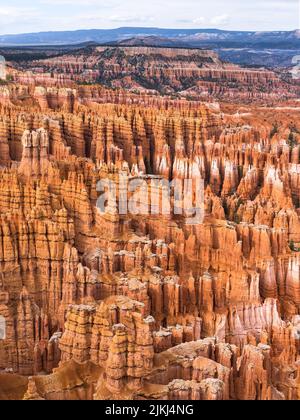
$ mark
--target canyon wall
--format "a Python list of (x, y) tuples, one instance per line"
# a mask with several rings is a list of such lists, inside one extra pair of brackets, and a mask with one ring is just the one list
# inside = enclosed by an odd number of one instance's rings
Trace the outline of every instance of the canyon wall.
[(233, 102), (239, 100), (250, 103), (257, 101), (270, 101), (274, 102), (299, 97), (299, 86), (291, 80), (287, 80), (279, 74), (262, 68), (243, 68), (233, 64), (222, 62), (215, 52), (207, 50), (175, 48), (143, 47), (119, 47), (87, 47), (75, 52), (63, 54), (47, 59), (12, 63), (18, 68), (10, 73), (15, 81), (22, 84), (37, 84), (52, 87), (71, 87), (80, 84), (91, 85), (95, 83), (100, 83), (110, 88), (127, 90), (132, 92), (151, 93), (205, 100), (215, 98)]
[[(105, 399), (286, 400), (299, 399), (300, 279), (300, 140), (299, 110), (294, 107), (281, 108), (189, 101), (90, 86), (70, 87), (11, 84), (0, 89), (0, 287), (0, 315), (6, 319), (6, 338), (0, 342), (0, 395), (11, 395), (11, 387), (16, 384), (16, 397), (27, 399)], [(128, 181), (133, 179), (142, 180), (146, 193), (140, 196), (140, 205), (146, 207), (153, 188), (152, 180), (202, 180), (204, 187), (204, 218), (202, 223), (189, 224), (187, 214), (119, 214), (117, 205), (109, 195), (105, 213), (97, 209), (98, 182), (104, 179), (120, 183), (120, 174)], [(158, 187), (156, 193), (160, 198), (163, 189)]]

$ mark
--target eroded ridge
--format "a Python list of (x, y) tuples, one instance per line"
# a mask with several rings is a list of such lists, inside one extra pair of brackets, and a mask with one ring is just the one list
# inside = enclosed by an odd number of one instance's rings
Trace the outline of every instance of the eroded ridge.
[[(300, 279), (300, 139), (299, 110), (295, 104), (273, 107), (254, 105), (191, 101), (142, 93), (138, 94), (96, 86), (47, 86), (36, 82), (31, 84), (10, 83), (0, 88), (0, 314), (6, 321), (6, 337), (0, 341), (0, 376), (0, 398), (49, 399), (193, 399), (199, 400), (246, 399), (256, 400), (299, 399)], [(118, 184), (120, 174), (130, 179), (142, 179), (151, 193), (153, 177), (162, 180), (203, 179), (205, 191), (205, 215), (203, 223), (187, 224), (185, 215), (161, 214), (119, 214), (117, 205), (109, 198), (107, 212), (101, 215), (97, 207), (97, 183), (105, 178)]]

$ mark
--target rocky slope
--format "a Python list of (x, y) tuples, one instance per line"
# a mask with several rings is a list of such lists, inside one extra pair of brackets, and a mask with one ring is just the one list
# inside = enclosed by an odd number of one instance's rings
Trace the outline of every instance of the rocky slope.
[(135, 47), (88, 47), (75, 52), (48, 59), (13, 63), (20, 71), (11, 73), (13, 78), (17, 83), (36, 84), (47, 86), (75, 87), (75, 83), (91, 84), (97, 82), (111, 88), (124, 88), (132, 92), (144, 92), (207, 100), (213, 98), (225, 100), (233, 102), (237, 100), (252, 103), (256, 101), (275, 101), (296, 98), (299, 94), (300, 88), (290, 79), (282, 80), (278, 74), (264, 69), (242, 68), (236, 65), (222, 62), (216, 53), (208, 50), (173, 48)]
[[(110, 399), (291, 400), (300, 398), (300, 143), (299, 108), (291, 104), (275, 107), (221, 104), (171, 99), (145, 94), (136, 95), (120, 90), (113, 91), (99, 86), (57, 87), (31, 84), (10, 84), (0, 88), (0, 268), (0, 315), (6, 319), (6, 338), (0, 341), (0, 398), (37, 399)], [(118, 182), (120, 171), (126, 178), (143, 180), (149, 193), (154, 190), (150, 179), (203, 179), (205, 188), (205, 217), (203, 223), (193, 225), (187, 224), (187, 215), (119, 215), (110, 197), (105, 214), (100, 214), (96, 206), (98, 180), (105, 179)], [(148, 205), (147, 193), (140, 197), (143, 206)]]

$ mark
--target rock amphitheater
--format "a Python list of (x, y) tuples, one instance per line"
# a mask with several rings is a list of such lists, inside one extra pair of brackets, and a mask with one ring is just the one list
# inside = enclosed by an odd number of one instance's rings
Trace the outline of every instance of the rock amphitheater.
[[(81, 54), (31, 63), (25, 68), (10, 63), (11, 82), (0, 86), (0, 313), (6, 322), (5, 338), (0, 340), (0, 399), (47, 400), (296, 400), (300, 398), (300, 152), (299, 87), (288, 83), (269, 71), (243, 69), (221, 63), (216, 55), (163, 51), (124, 49), (121, 61), (115, 49), (95, 49), (87, 62)], [(185, 216), (100, 213), (96, 205), (98, 197), (97, 184), (102, 178), (118, 182), (120, 172), (129, 178), (155, 176), (164, 180), (202, 179), (205, 187), (204, 223), (192, 225), (186, 223)], [(131, 66), (142, 69), (149, 86), (132, 74)], [(92, 83), (81, 84), (88, 73)], [(155, 82), (161, 85), (160, 92), (153, 89)]]

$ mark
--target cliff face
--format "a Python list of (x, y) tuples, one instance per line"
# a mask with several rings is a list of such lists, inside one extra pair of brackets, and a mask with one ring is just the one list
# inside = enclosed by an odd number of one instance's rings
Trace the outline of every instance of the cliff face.
[[(6, 338), (0, 341), (0, 369), (8, 371), (0, 375), (0, 395), (11, 395), (11, 384), (15, 384), (17, 398), (34, 399), (199, 399), (203, 400), (240, 399), (260, 400), (299, 399), (300, 257), (300, 131), (298, 109), (292, 106), (276, 108), (196, 102), (114, 91), (101, 87), (82, 86), (78, 88), (9, 85), (0, 91), (0, 294), (0, 315), (6, 319)], [(118, 182), (120, 172), (125, 178), (143, 180), (146, 186), (140, 205), (148, 205), (147, 192), (153, 192), (152, 179), (203, 179), (205, 192), (205, 217), (203, 223), (189, 225), (186, 215), (119, 215), (111, 196), (107, 201), (107, 212), (101, 215), (96, 207), (98, 181), (105, 179)], [(165, 50), (165, 58), (173, 62), (173, 52)], [(184, 60), (196, 61), (193, 56), (182, 53)], [(211, 65), (203, 52), (204, 67)]]
[(72, 54), (67, 54), (47, 59), (15, 64), (20, 72), (12, 72), (15, 81), (28, 84), (41, 84), (47, 86), (70, 86), (75, 83), (91, 84), (97, 82), (109, 87), (126, 89), (135, 92), (148, 92), (205, 99), (214, 98), (231, 101), (239, 99), (253, 103), (254, 101), (296, 98), (300, 90), (295, 83), (283, 81), (277, 73), (261, 69), (242, 68), (236, 65), (222, 62), (214, 51), (193, 49), (142, 47), (119, 47), (89, 47)]

